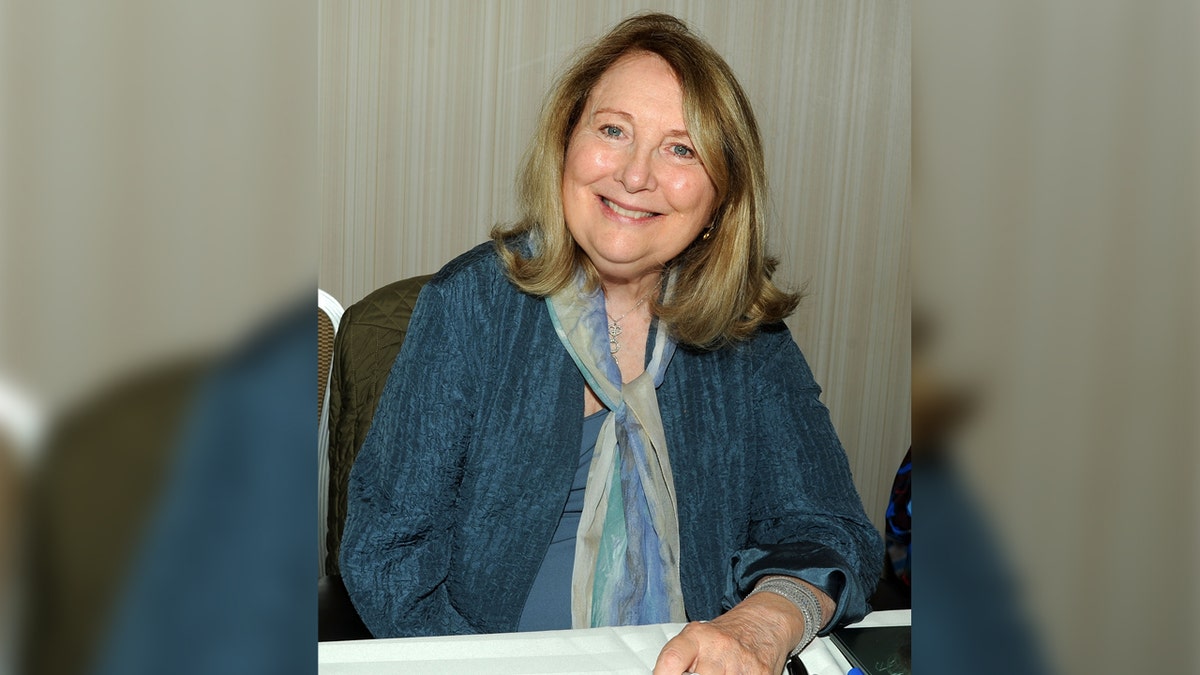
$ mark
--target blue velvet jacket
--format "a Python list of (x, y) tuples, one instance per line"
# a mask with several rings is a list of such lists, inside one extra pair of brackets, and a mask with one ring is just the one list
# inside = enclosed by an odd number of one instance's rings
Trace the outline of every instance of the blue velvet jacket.
[[(449, 263), (423, 288), (402, 348), (392, 368), (367, 437), (352, 469), (340, 564), (345, 585), (365, 625), (378, 637), (513, 631), (557, 523), (573, 479), (582, 432), (584, 380), (555, 333), (543, 301), (519, 292), (506, 278), (491, 244), (483, 244)], [(836, 600), (838, 610), (831, 626), (863, 617), (884, 558), (880, 535), (866, 518), (843, 451), (806, 362), (784, 325), (765, 327), (751, 340), (710, 352), (678, 349), (657, 392), (677, 491), (682, 589), (689, 619), (711, 619), (741, 600), (762, 574), (787, 574), (812, 582)]]

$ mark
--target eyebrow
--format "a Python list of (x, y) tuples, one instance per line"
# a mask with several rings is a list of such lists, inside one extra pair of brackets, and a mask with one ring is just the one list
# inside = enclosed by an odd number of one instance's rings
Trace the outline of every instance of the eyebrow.
[[(613, 114), (624, 118), (632, 122), (634, 117), (626, 112), (620, 110), (605, 107), (595, 109), (591, 112), (590, 116), (593, 120), (598, 114), (603, 113)], [(690, 135), (686, 130), (678, 129), (671, 129), (666, 132), (665, 136), (675, 136), (688, 138), (690, 141)]]

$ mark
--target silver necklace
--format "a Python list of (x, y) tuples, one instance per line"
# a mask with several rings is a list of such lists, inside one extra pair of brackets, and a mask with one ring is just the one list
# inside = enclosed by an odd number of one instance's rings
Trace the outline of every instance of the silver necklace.
[(620, 350), (621, 346), (617, 338), (623, 333), (620, 323), (623, 319), (644, 303), (654, 289), (650, 288), (632, 307), (619, 317), (614, 319), (605, 311), (609, 319), (608, 328), (608, 332), (610, 348), (610, 353), (615, 355)]

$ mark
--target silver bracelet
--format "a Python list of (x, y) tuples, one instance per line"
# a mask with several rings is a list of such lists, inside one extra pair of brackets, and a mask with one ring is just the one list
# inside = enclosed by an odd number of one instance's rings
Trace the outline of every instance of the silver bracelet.
[(760, 592), (771, 592), (782, 596), (795, 604), (803, 616), (804, 620), (804, 632), (800, 641), (794, 649), (790, 652), (789, 657), (797, 654), (813, 640), (819, 630), (821, 621), (821, 613), (820, 604), (815, 595), (807, 586), (786, 578), (774, 577), (760, 581), (748, 597)]

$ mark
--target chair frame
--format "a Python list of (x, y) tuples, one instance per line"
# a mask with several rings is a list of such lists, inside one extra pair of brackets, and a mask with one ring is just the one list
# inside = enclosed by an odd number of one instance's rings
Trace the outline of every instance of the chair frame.
[[(318, 579), (326, 574), (325, 561), (327, 556), (326, 539), (328, 503), (328, 489), (330, 473), (329, 452), (329, 397), (331, 372), (326, 372), (325, 377), (325, 384), (318, 428), (317, 458), (318, 468)], [(318, 288), (318, 309), (326, 315), (332, 323), (335, 339), (345, 309), (332, 295)], [(332, 357), (329, 364), (332, 371)]]

